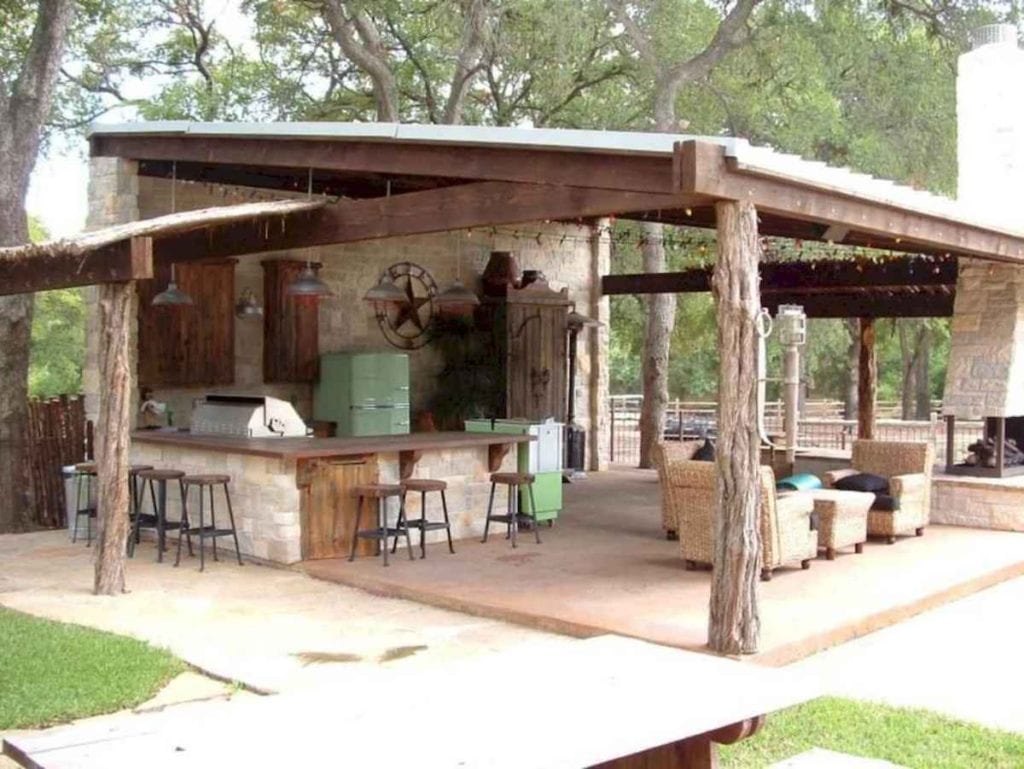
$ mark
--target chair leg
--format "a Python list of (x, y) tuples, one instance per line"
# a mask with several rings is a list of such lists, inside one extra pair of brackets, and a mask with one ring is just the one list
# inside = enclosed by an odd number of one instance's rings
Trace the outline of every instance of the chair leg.
[(538, 518), (538, 512), (534, 497), (533, 486), (532, 483), (527, 486), (531, 506), (536, 543), (541, 544), (542, 543), (539, 531), (540, 529)]
[(496, 487), (496, 484), (492, 482), (486, 518), (485, 521), (485, 528), (482, 540), (482, 543), (486, 543), (487, 541), (490, 522), (492, 513)]
[(198, 531), (200, 555), (200, 572), (205, 571), (205, 503), (201, 485), (199, 488), (199, 524)]
[[(87, 491), (87, 547), (91, 547), (92, 537), (92, 527), (91, 523), (93, 518), (92, 509), (90, 503), (93, 498), (92, 481), (92, 476), (88, 476)], [(98, 506), (98, 498), (97, 500), (97, 508)]]
[[(426, 492), (421, 491), (421, 505), (420, 526), (420, 533), (419, 542), (421, 554), (421, 559), (425, 559), (426, 552), (425, 547), (426, 517)], [(403, 505), (404, 503), (404, 495), (403, 497)]]
[(771, 569), (762, 569), (761, 576), (761, 580), (766, 582), (771, 581), (772, 577), (772, 573)]
[(864, 544), (862, 541), (861, 543), (856, 543), (854, 546), (856, 555), (857, 554), (862, 554), (863, 552)]
[[(182, 516), (186, 519), (188, 518), (187, 511), (187, 489), (183, 480), (179, 479), (179, 490), (181, 501)], [(194, 557), (194, 553), (190, 530), (191, 526), (186, 522), (185, 533), (189, 557)]]
[(409, 559), (410, 561), (414, 560), (413, 552), (405, 508), (405, 497), (403, 495), (399, 497), (399, 503), (400, 507), (399, 514), (400, 519), (404, 522), (404, 527), (396, 531), (396, 544), (399, 537), (404, 531)]
[(381, 550), (383, 557), (384, 566), (388, 567), (388, 535), (387, 522), (386, 499), (381, 497), (377, 499), (378, 525), (378, 532), (381, 537)]
[(359, 496), (357, 500), (357, 508), (355, 521), (352, 533), (350, 552), (348, 560), (350, 562), (354, 561), (356, 551), (359, 537), (358, 537), (363, 509), (363, 497)]
[(445, 491), (443, 488), (440, 492), (444, 519), (446, 526), (446, 531), (449, 550), (451, 554), (455, 553), (453, 546), (450, 523), (446, 499)]
[(187, 492), (179, 481), (182, 492), (182, 509), (181, 518), (179, 522), (179, 532), (174, 567), (178, 567), (180, 564), (182, 541), (187, 535), (188, 520), (187, 511), (187, 501), (186, 496)]
[(217, 546), (217, 532), (215, 514), (214, 487), (215, 486), (211, 485), (207, 488), (209, 489), (210, 507), (210, 523), (212, 534), (212, 550), (215, 563), (219, 561)]
[[(405, 495), (403, 494), (401, 498), (399, 514), (396, 524), (396, 534), (392, 546), (391, 553), (396, 554), (399, 540), (397, 532), (403, 525), (408, 526), (408, 523), (405, 517), (404, 501)], [(386, 524), (386, 514), (385, 516), (385, 526)]]
[(157, 562), (163, 562), (163, 555), (166, 548), (165, 530), (166, 522), (167, 481), (163, 480), (158, 481), (159, 489), (159, 505), (156, 510), (157, 539), (158, 555)]
[(518, 486), (510, 486), (508, 491), (509, 527), (512, 547), (517, 549), (517, 538), (519, 505), (519, 490)]
[(239, 566), (244, 565), (241, 557), (236, 528), (228, 485), (224, 484), (225, 499), (229, 516), (229, 520), (231, 527), (234, 545), (236, 550), (236, 555)]

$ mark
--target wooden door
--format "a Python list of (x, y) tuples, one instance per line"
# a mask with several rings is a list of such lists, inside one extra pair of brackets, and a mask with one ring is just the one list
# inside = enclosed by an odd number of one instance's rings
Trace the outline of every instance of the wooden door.
[[(378, 482), (378, 468), (376, 454), (367, 456), (309, 460), (302, 460), (299, 469), (299, 483), (302, 488), (301, 507), (301, 552), (303, 560), (348, 557), (357, 509), (357, 499), (351, 495), (357, 485)], [(373, 528), (376, 518), (375, 500), (364, 505), (362, 528)], [(374, 555), (377, 544), (371, 540), (360, 540), (356, 553), (360, 555)]]
[(316, 379), (318, 368), (319, 344), (318, 334), (319, 300), (314, 297), (295, 297), (287, 294), (286, 289), (289, 283), (296, 279), (307, 263), (293, 260), (269, 260), (262, 263), (264, 270), (264, 344), (263, 357), (264, 379), (265, 383), (300, 382), (311, 382)]
[(551, 417), (564, 423), (566, 414), (567, 330), (568, 301), (565, 292), (556, 292), (532, 285), (520, 291), (510, 291), (507, 309), (508, 358), (506, 370), (507, 417), (539, 420)]

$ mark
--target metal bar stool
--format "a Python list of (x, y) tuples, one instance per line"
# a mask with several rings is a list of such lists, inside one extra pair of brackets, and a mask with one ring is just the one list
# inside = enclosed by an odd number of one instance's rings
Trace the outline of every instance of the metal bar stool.
[[(421, 558), (425, 558), (425, 535), (427, 531), (446, 530), (449, 552), (454, 554), (451, 531), (445, 492), (448, 484), (443, 480), (425, 479), (408, 479), (401, 482), (402, 492), (402, 510), (405, 515), (405, 524), (408, 529), (414, 528), (419, 530), (419, 544), (421, 552)], [(428, 521), (426, 517), (426, 496), (428, 492), (439, 492), (443, 511), (443, 521)], [(421, 497), (420, 516), (417, 520), (408, 518), (405, 503), (405, 496), (410, 491), (414, 493), (419, 492)], [(398, 540), (397, 536), (392, 548), (393, 554), (397, 548)]]
[(135, 532), (135, 521), (141, 509), (142, 496), (141, 489), (141, 484), (138, 475), (141, 471), (154, 469), (152, 465), (138, 464), (132, 464), (129, 468), (129, 476), (128, 481), (130, 497), (129, 520), (129, 528), (130, 532), (129, 543), (126, 543), (130, 554), (132, 549), (131, 540), (138, 544), (138, 540), (134, 540)]
[[(139, 499), (139, 510), (135, 516), (134, 529), (129, 541), (129, 556), (133, 556), (135, 543), (140, 541), (140, 533), (142, 528), (154, 529), (157, 534), (157, 561), (162, 562), (163, 554), (166, 549), (166, 527), (167, 483), (173, 481), (178, 481), (179, 489), (182, 505), (182, 516), (185, 516), (185, 489), (182, 483), (185, 473), (178, 470), (158, 468), (139, 470), (136, 475), (142, 484)], [(141, 512), (142, 504), (148, 487), (153, 512), (149, 514)]]
[[(409, 559), (414, 560), (408, 526), (405, 521), (403, 486), (398, 485), (382, 484), (367, 484), (354, 487), (351, 493), (358, 498), (356, 519), (353, 528), (349, 562), (354, 560), (359, 538), (378, 540), (384, 566), (388, 566), (388, 538), (394, 535), (396, 547), (398, 537), (404, 534), (407, 544)], [(375, 499), (377, 503), (377, 526), (372, 529), (360, 529), (365, 499)], [(401, 505), (395, 527), (388, 527), (387, 522), (387, 498), (398, 497)]]
[[(482, 542), (487, 543), (489, 527), (491, 520), (506, 523), (507, 527), (506, 539), (511, 539), (512, 548), (517, 547), (517, 530), (520, 523), (531, 523), (534, 531), (537, 544), (541, 544), (539, 525), (534, 516), (519, 511), (519, 491), (522, 486), (526, 486), (528, 492), (532, 510), (537, 511), (533, 493), (533, 483), (536, 477), (532, 474), (524, 473), (499, 472), (491, 474), (491, 490), (484, 533)], [(498, 484), (508, 486), (507, 510), (505, 514), (497, 514), (493, 513), (493, 507), (496, 488)]]
[[(233, 539), (238, 565), (243, 565), (241, 557), (229, 491), (230, 476), (217, 474), (185, 476), (182, 481), (183, 487), (183, 510), (179, 533), (175, 566), (180, 564), (182, 536), (189, 540), (189, 554), (192, 555), (191, 544), (191, 535), (196, 534), (199, 538), (200, 560), (200, 572), (205, 570), (205, 553), (204, 540), (212, 538), (212, 552), (215, 561), (219, 561), (217, 546), (217, 538), (230, 535)], [(215, 487), (222, 487), (229, 517), (230, 528), (218, 528), (216, 524), (214, 491)], [(190, 524), (187, 505), (188, 491), (193, 486), (199, 489), (199, 522), (197, 527)], [(205, 519), (205, 509), (204, 490), (209, 490), (209, 525)]]
[(75, 464), (76, 478), (76, 507), (72, 538), (73, 543), (77, 542), (79, 519), (84, 515), (87, 520), (86, 536), (87, 540), (87, 546), (91, 546), (92, 529), (91, 524), (92, 520), (97, 517), (97, 512), (94, 485), (94, 480), (97, 476), (97, 468), (95, 462), (88, 461)]

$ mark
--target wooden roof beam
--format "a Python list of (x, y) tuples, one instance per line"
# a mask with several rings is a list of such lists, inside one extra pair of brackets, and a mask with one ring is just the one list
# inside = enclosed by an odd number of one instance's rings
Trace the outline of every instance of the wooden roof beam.
[(381, 174), (576, 186), (602, 189), (673, 194), (679, 190), (673, 183), (672, 159), (665, 156), (628, 154), (620, 155), (495, 146), (449, 146), (414, 143), (301, 139), (272, 139), (196, 136), (96, 135), (91, 138), (91, 155), (112, 156), (138, 160), (188, 161), (219, 164), (292, 168), (314, 168), (319, 170)]
[(153, 240), (149, 237), (135, 237), (106, 246), (101, 250), (82, 253), (65, 252), (45, 257), (0, 257), (0, 295), (9, 295), (97, 284), (153, 278)]
[(910, 252), (919, 247), (928, 252), (946, 252), (993, 260), (1024, 264), (1024, 239), (977, 226), (899, 208), (794, 181), (790, 181), (739, 170), (726, 156), (722, 146), (696, 141), (685, 141), (675, 145), (674, 174), (678, 187), (682, 192), (730, 200), (748, 200), (754, 203), (758, 211), (875, 235), (887, 242), (899, 243), (899, 248)]
[(155, 255), (160, 260), (183, 261), (312, 247), (394, 237), (425, 234), (477, 227), (499, 226), (546, 220), (570, 220), (610, 215), (625, 211), (647, 209), (679, 204), (682, 197), (574, 187), (493, 182), (478, 182), (383, 197), (342, 201), (319, 209), (299, 226), (267, 227), (251, 222), (239, 222), (215, 228), (173, 235), (155, 242)]

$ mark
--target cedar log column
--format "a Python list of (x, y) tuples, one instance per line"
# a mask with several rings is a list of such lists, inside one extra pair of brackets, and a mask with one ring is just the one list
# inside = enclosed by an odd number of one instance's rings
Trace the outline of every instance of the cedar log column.
[(873, 318), (863, 317), (859, 319), (860, 342), (859, 347), (858, 378), (858, 388), (857, 437), (863, 439), (872, 439), (875, 425), (875, 406), (877, 390), (877, 363), (875, 351), (875, 331)]
[(756, 321), (760, 308), (758, 267), (759, 247), (756, 210), (752, 202), (716, 202), (718, 252), (712, 282), (716, 306), (719, 351), (717, 475), (717, 509), (715, 529), (715, 555), (710, 603), (709, 646), (713, 651), (724, 654), (756, 653), (760, 628), (757, 595), (762, 556), (759, 525), (760, 498), (759, 439), (757, 427), (757, 344)]
[(96, 541), (94, 590), (96, 594), (115, 595), (125, 591), (125, 552), (129, 527), (129, 503), (128, 482), (131, 405), (130, 325), (135, 316), (132, 311), (134, 283), (110, 283), (99, 286), (99, 320), (100, 406), (96, 434), (96, 460), (98, 479), (97, 506), (98, 535)]

